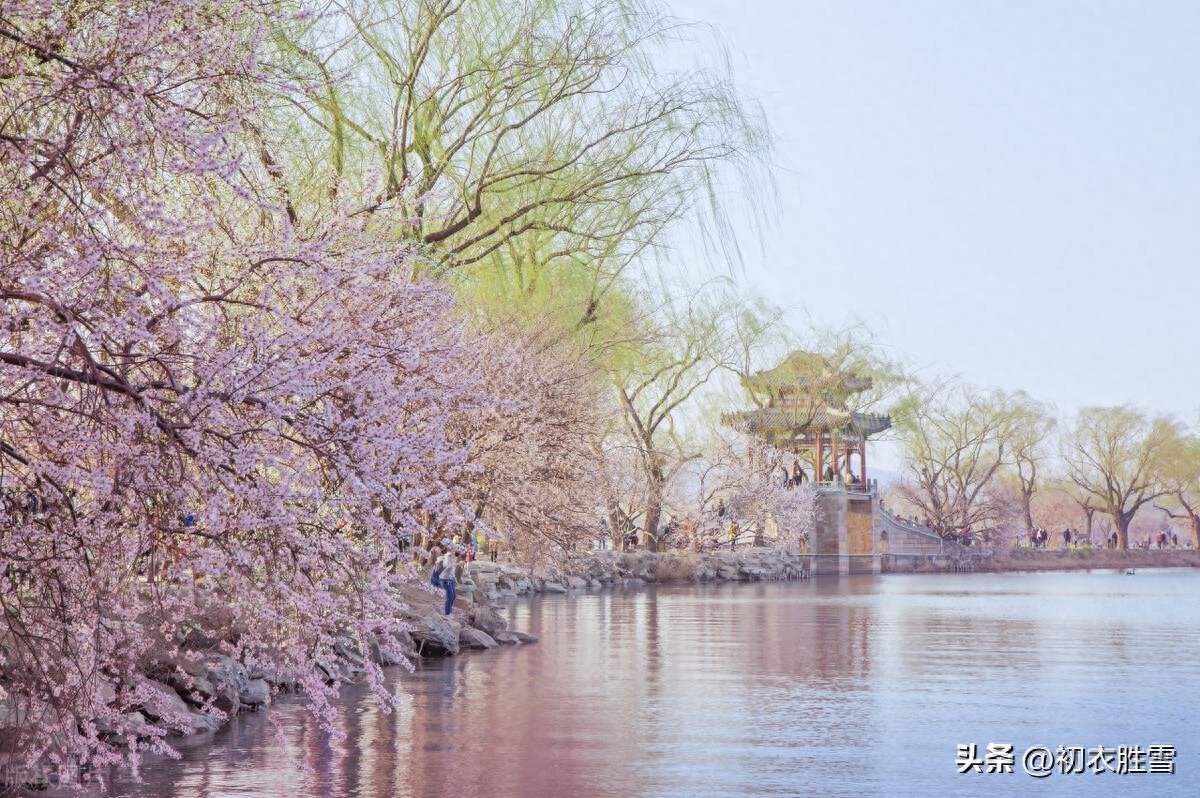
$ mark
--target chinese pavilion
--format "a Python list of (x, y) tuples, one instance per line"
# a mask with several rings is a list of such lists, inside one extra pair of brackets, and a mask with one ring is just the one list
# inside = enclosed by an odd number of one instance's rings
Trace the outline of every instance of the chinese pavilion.
[(867, 485), (865, 446), (868, 437), (888, 429), (891, 424), (890, 416), (857, 412), (849, 409), (849, 398), (872, 387), (872, 379), (834, 368), (822, 355), (796, 350), (775, 368), (743, 378), (743, 385), (756, 404), (756, 409), (724, 415), (722, 420), (725, 424), (757, 437), (774, 446), (800, 455), (811, 464), (815, 482), (828, 476), (849, 481), (852, 474), (852, 456), (858, 454), (858, 480)]

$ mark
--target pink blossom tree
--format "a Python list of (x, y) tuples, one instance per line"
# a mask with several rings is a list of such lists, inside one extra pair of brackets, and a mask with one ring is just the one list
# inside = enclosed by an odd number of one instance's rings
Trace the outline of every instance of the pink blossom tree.
[(595, 453), (608, 416), (616, 410), (605, 403), (606, 385), (586, 351), (554, 324), (522, 322), (511, 317), (478, 324), (477, 389), (487, 398), (482, 403), (461, 408), (452, 415), (450, 439), (469, 448), (468, 467), (459, 470), (450, 485), (470, 507), (471, 519), (467, 526), (503, 541), (523, 563), (544, 567), (558, 563), (596, 538), (597, 512), (603, 501), (600, 465)]
[[(453, 413), (480, 403), (459, 323), (442, 288), (410, 280), (412, 251), (378, 239), (362, 224), (334, 214), (299, 231), (270, 189), (270, 166), (242, 146), (262, 81), (256, 51), (267, 6), (234, 0), (121, 0), (112, 3), (2, 2), (0, 12), (0, 469), (6, 504), (0, 524), (0, 583), (3, 717), (0, 745), (29, 763), (100, 765), (149, 747), (169, 751), (162, 737), (134, 738), (127, 714), (153, 699), (142, 674), (153, 662), (170, 667), (217, 649), (255, 666), (291, 672), (328, 718), (331, 690), (316, 665), (331, 658), (335, 644), (376, 645), (399, 657), (396, 585), (407, 577), (397, 541), (425, 520), (462, 517), (452, 485), (466, 464), (466, 442), (446, 438)], [(378, 667), (368, 665), (368, 676), (383, 699)]]

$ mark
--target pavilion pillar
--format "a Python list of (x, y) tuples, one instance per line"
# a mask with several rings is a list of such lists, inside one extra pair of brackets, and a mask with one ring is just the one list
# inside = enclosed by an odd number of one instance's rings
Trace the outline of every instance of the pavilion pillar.
[(865, 445), (866, 439), (865, 435), (860, 438), (860, 478), (861, 482), (864, 486), (867, 485), (867, 479), (865, 451)]
[(837, 481), (838, 476), (840, 473), (839, 453), (837, 443), (837, 438), (831, 434), (831, 464), (834, 478), (833, 481)]
[(823, 462), (824, 436), (818, 432), (816, 439), (816, 452), (815, 463), (814, 484), (822, 481), (823, 467)]

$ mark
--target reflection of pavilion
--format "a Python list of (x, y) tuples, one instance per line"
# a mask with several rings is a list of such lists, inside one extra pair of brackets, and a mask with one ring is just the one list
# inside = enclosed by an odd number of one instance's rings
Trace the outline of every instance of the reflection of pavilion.
[[(743, 379), (743, 384), (754, 400), (757, 409), (723, 415), (723, 423), (761, 439), (778, 448), (802, 455), (810, 465), (815, 481), (851, 480), (852, 474), (867, 485), (865, 449), (868, 436), (887, 430), (891, 424), (889, 416), (855, 412), (848, 408), (848, 398), (870, 388), (873, 380), (834, 367), (820, 355), (796, 350), (778, 366)], [(858, 454), (858, 473), (853, 474), (852, 454)]]

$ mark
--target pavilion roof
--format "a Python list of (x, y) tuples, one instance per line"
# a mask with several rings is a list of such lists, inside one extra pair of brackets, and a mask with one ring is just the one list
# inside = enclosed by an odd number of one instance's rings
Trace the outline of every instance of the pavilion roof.
[(825, 406), (805, 407), (770, 407), (726, 414), (721, 418), (724, 424), (761, 437), (778, 438), (791, 438), (804, 433), (827, 433), (836, 429), (844, 429), (856, 435), (867, 437), (890, 428), (892, 420), (886, 415), (854, 412)]
[(847, 371), (836, 370), (824, 356), (802, 350), (795, 350), (778, 366), (769, 370), (757, 372), (744, 380), (746, 387), (752, 391), (776, 394), (783, 392), (826, 395), (858, 393), (871, 387), (872, 381), (870, 377), (862, 377)]

